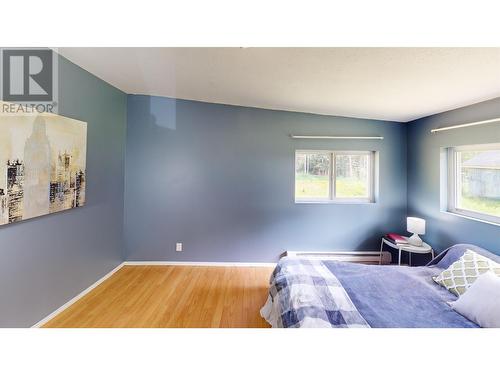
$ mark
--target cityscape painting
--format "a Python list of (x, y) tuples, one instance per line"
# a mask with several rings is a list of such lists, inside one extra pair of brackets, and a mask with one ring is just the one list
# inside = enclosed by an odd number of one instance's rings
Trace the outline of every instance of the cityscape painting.
[(2, 225), (81, 206), (85, 204), (86, 172), (86, 149), (87, 123), (52, 114), (37, 114), (39, 115), (0, 116), (0, 225)]

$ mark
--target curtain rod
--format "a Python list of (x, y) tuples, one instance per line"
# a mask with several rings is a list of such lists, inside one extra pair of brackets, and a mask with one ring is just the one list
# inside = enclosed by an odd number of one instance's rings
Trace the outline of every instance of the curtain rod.
[(311, 135), (295, 135), (291, 134), (290, 137), (296, 139), (354, 139), (375, 140), (383, 140), (384, 138), (385, 137), (379, 136), (333, 136)]
[(439, 128), (433, 129), (432, 128), (431, 133), (433, 133), (450, 130), (454, 129), (467, 127), (488, 124), (500, 121), (500, 118), (495, 118), (493, 119), (480, 121), (455, 125)]

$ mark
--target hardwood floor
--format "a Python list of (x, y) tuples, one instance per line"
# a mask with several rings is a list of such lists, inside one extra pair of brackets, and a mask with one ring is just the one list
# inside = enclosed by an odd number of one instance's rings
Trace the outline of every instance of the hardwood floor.
[(230, 327), (251, 328), (270, 327), (260, 316), (259, 311), (267, 299), (269, 277), (272, 271), (271, 267), (214, 267), (192, 266), (125, 266), (81, 299), (47, 323), (42, 327), (51, 328), (177, 328)]

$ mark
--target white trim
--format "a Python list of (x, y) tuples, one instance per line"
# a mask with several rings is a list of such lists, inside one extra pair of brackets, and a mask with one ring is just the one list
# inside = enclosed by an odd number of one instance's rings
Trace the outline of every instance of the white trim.
[(459, 128), (482, 125), (498, 122), (500, 122), (500, 118), (495, 118), (493, 119), (480, 121), (462, 124), (449, 126), (440, 128), (436, 128), (431, 130), (431, 133), (435, 133)]
[[(286, 256), (293, 257), (306, 257), (318, 259), (329, 260), (334, 260), (346, 262), (370, 262), (379, 263), (381, 256), (381, 251), (286, 251)], [(382, 252), (383, 263), (387, 264), (391, 262), (391, 254), (386, 251)]]
[(476, 221), (482, 223), (496, 226), (500, 226), (500, 223), (493, 222), (488, 220), (485, 220), (471, 216), (466, 215), (456, 212), (441, 210), (441, 213), (454, 216), (465, 219), (470, 220)]
[[(296, 149), (294, 157), (294, 202), (298, 204), (308, 203), (331, 204), (371, 204), (376, 203), (375, 191), (379, 188), (376, 185), (378, 178), (377, 174), (378, 170), (376, 165), (377, 161), (378, 151), (370, 150), (359, 150), (355, 151), (343, 150), (316, 150)], [(323, 154), (328, 155), (330, 168), (328, 172), (329, 190), (329, 194), (328, 198), (297, 198), (296, 193), (297, 169), (296, 171), (297, 155), (308, 155), (310, 154)], [(367, 190), (368, 196), (364, 197), (336, 197), (336, 155), (364, 155), (368, 156), (367, 175)]]
[(496, 151), (500, 149), (500, 143), (487, 143), (485, 144), (471, 144), (455, 146), (451, 147), (457, 151)]
[[(251, 262), (200, 262), (178, 261), (124, 261), (112, 270), (76, 296), (35, 324), (30, 328), (39, 328), (54, 318), (86, 295), (110, 277), (124, 266), (185, 266), (226, 267), (275, 267), (277, 263)], [(286, 251), (288, 256), (312, 256), (322, 258), (331, 259), (335, 258), (339, 260), (355, 262), (360, 260), (371, 261), (373, 256), (377, 253), (377, 262), (380, 252), (374, 251), (347, 251), (317, 252)]]
[(290, 137), (294, 139), (348, 139), (369, 140), (382, 140), (385, 138), (382, 136), (332, 136), (316, 135), (318, 136), (312, 135), (295, 135), (291, 134)]
[(447, 154), (447, 186), (445, 187), (447, 192), (447, 211), (452, 211), (456, 205), (456, 174), (458, 170), (457, 165), (456, 153), (453, 147), (449, 147)]
[(102, 283), (123, 267), (126, 266), (190, 266), (229, 267), (275, 267), (277, 263), (261, 263), (259, 262), (255, 263), (233, 262), (187, 262), (165, 261), (124, 261), (104, 276), (60, 307), (44, 318), (32, 326), (31, 328), (39, 328), (54, 318), (59, 314), (71, 306)]
[(367, 198), (360, 198), (356, 199), (354, 198), (350, 198), (324, 199), (319, 199), (315, 200), (311, 198), (305, 199), (298, 199), (294, 202), (297, 204), (363, 204), (372, 205), (378, 203), (374, 201), (371, 201)]
[(124, 263), (121, 263), (116, 267), (98, 280), (90, 286), (74, 297), (56, 310), (32, 326), (31, 328), (39, 328), (75, 303), (102, 283), (109, 278), (120, 269), (123, 267)]
[(287, 254), (291, 256), (306, 255), (379, 255), (380, 252), (378, 250), (366, 251), (344, 250), (346, 251), (316, 251), (300, 250), (290, 251), (286, 250)]
[(496, 143), (497, 144), (490, 144), (470, 145), (451, 147), (447, 148), (447, 186), (440, 186), (447, 194), (447, 204), (446, 211), (461, 217), (475, 219), (481, 222), (488, 223), (496, 225), (500, 225), (500, 217), (498, 216), (459, 207), (459, 200), (458, 194), (461, 190), (461, 172), (462, 166), (457, 153), (465, 151), (472, 151), (495, 150), (500, 149), (500, 144)]
[(492, 170), (500, 170), (500, 167), (494, 166), (476, 166), (472, 165), (470, 166), (462, 166), (462, 169), (475, 169)]
[(500, 225), (500, 217), (493, 215), (486, 214), (476, 211), (469, 210), (456, 207), (449, 210), (448, 212), (456, 215), (462, 217), (474, 219), (481, 222), (486, 223), (497, 225)]
[(179, 261), (125, 261), (122, 265), (129, 266), (188, 266), (221, 267), (275, 267), (277, 263), (251, 262), (201, 262)]

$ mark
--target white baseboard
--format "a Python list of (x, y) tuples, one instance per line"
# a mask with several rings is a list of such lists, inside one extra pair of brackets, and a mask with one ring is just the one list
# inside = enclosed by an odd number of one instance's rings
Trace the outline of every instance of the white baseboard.
[[(188, 266), (223, 267), (275, 267), (277, 263), (245, 262), (207, 262), (155, 261), (125, 261), (112, 270), (83, 291), (56, 310), (32, 326), (32, 328), (39, 328), (72, 305), (114, 274), (115, 273), (124, 266)], [(336, 256), (341, 255), (344, 257), (349, 254), (353, 259), (348, 259), (351, 261), (358, 261), (365, 256), (369, 255), (376, 256), (375, 252), (348, 252), (337, 252)], [(307, 255), (312, 255), (321, 256), (321, 252), (310, 253)], [(302, 252), (288, 252), (294, 255), (305, 254)], [(328, 252), (327, 258), (331, 258), (333, 254)], [(384, 254), (384, 261), (386, 258), (386, 254)], [(341, 259), (346, 261), (346, 258)]]
[(94, 289), (103, 282), (109, 278), (120, 269), (123, 267), (124, 263), (121, 263), (116, 267), (104, 276), (83, 291), (70, 300), (53, 312), (32, 326), (31, 328), (39, 328), (72, 305), (87, 294)]
[(380, 251), (286, 251), (283, 256), (298, 257), (305, 257), (326, 260), (334, 260), (348, 262), (361, 262), (378, 263), (380, 260), (382, 264), (391, 264), (391, 252), (383, 251), (381, 255)]
[(277, 263), (245, 262), (194, 262), (184, 261), (186, 262), (178, 261), (125, 261), (122, 265), (129, 266), (188, 266), (223, 267), (275, 267)]
[(146, 266), (150, 265), (159, 266), (209, 266), (218, 267), (222, 266), (231, 267), (275, 267), (277, 263), (251, 263), (229, 262), (186, 262), (164, 261), (127, 261), (122, 263), (101, 278), (53, 312), (32, 326), (31, 328), (39, 328), (72, 305), (114, 274), (115, 273), (124, 266)]

